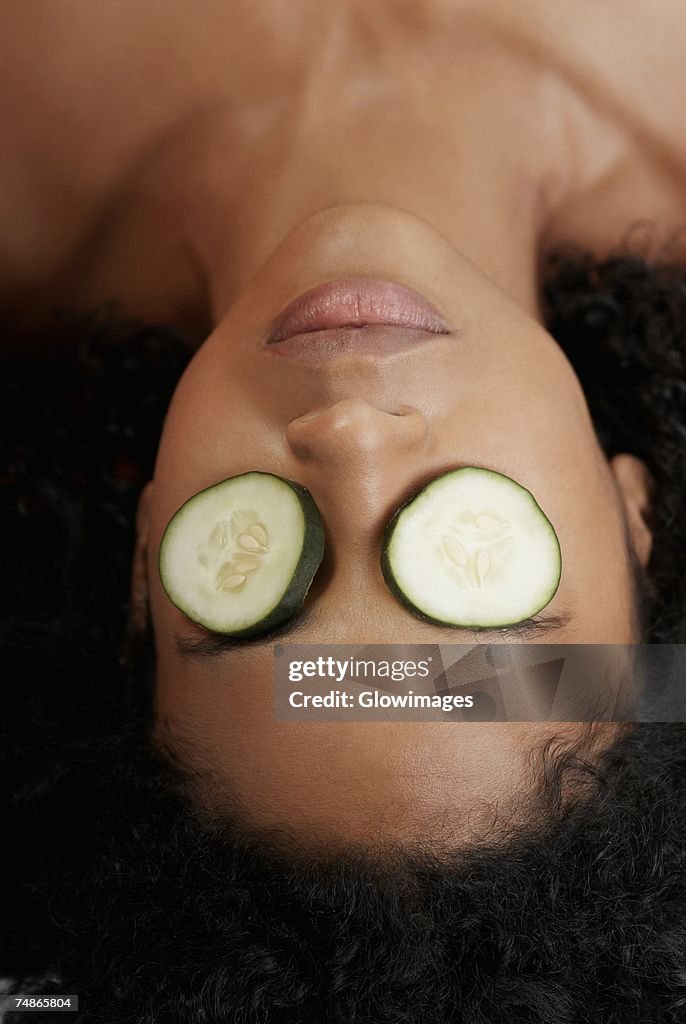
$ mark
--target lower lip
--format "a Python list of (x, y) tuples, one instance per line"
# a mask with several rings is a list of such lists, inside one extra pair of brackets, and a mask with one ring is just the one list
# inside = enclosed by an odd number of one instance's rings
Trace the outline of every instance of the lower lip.
[(288, 340), (308, 334), (318, 335), (310, 340), (314, 343), (331, 329), (382, 326), (409, 329), (430, 334), (448, 334), (452, 329), (435, 307), (423, 296), (413, 290), (392, 282), (365, 278), (329, 282), (310, 290), (293, 300), (276, 318), (266, 340), (267, 345), (282, 346)]
[(373, 325), (360, 327), (339, 327), (301, 333), (270, 345), (268, 350), (277, 356), (317, 360), (332, 359), (348, 355), (368, 355), (379, 356), (396, 354), (440, 340), (436, 333), (416, 328), (385, 325)]

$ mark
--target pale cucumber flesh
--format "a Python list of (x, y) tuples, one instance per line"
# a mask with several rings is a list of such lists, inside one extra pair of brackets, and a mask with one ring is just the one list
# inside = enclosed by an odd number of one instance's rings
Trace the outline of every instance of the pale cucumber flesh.
[(161, 582), (171, 602), (193, 621), (216, 633), (249, 635), (268, 630), (294, 614), (301, 605), (323, 556), (323, 524), (313, 499), (303, 487), (272, 474), (251, 471), (222, 481), (189, 498), (170, 520), (160, 544), (159, 567)]
[(447, 472), (429, 483), (393, 517), (385, 533), (382, 560), (383, 575), (396, 596), (420, 617), (463, 628), (495, 628), (521, 622), (536, 614), (551, 601), (559, 585), (562, 565), (560, 548), (554, 528), (528, 490), (502, 474), (474, 466)]

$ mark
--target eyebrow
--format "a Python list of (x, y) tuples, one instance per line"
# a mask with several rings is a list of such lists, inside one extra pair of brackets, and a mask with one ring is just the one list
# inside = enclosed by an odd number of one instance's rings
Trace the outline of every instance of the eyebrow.
[[(304, 632), (321, 623), (321, 614), (317, 608), (311, 607), (303, 610), (294, 617), (261, 635), (243, 639), (206, 630), (201, 637), (175, 634), (174, 639), (176, 651), (182, 657), (195, 659), (214, 658), (230, 650), (249, 649), (263, 649), (282, 639), (296, 639)], [(510, 626), (476, 629), (457, 629), (446, 624), (430, 623), (447, 634), (454, 635), (457, 631), (462, 635), (467, 634), (475, 641), (484, 636), (492, 637), (496, 635), (504, 638), (527, 641), (565, 627), (571, 620), (570, 613), (562, 612), (555, 615), (539, 615)]]

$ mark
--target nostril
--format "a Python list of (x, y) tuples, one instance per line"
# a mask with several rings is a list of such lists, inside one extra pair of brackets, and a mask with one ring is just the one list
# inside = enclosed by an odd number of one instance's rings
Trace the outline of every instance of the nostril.
[(325, 408), (311, 411), (293, 420), (286, 428), (286, 439), (292, 450), (299, 458), (325, 462), (334, 465), (355, 455), (370, 458), (380, 458), (394, 451), (403, 454), (422, 449), (428, 435), (428, 424), (423, 415), (411, 407), (402, 405), (388, 411), (377, 408), (359, 399), (347, 399)]
[(312, 420), (317, 418), (320, 414), (319, 410), (314, 410), (299, 417), (292, 422), (295, 424), (304, 424)]
[(405, 416), (410, 416), (414, 414), (420, 415), (416, 409), (411, 406), (406, 406), (404, 405), (394, 409), (385, 410), (391, 415), (402, 417)]

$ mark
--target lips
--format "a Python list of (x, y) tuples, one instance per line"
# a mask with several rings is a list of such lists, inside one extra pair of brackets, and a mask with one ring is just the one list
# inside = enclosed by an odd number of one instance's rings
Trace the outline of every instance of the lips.
[[(352, 328), (364, 329), (368, 338), (360, 337), (354, 344), (366, 347), (366, 342), (375, 342), (384, 337), (377, 332), (384, 328), (388, 331), (397, 328), (412, 332), (415, 339), (418, 334), (448, 334), (452, 329), (437, 309), (423, 296), (414, 290), (392, 282), (365, 278), (329, 282), (312, 289), (293, 300), (274, 320), (266, 340), (266, 345), (283, 346), (288, 340), (311, 335), (309, 340), (313, 345), (332, 340), (331, 330), (337, 331), (338, 342), (345, 342), (340, 332)], [(377, 333), (372, 338), (372, 327)]]
[(291, 357), (310, 360), (320, 360), (331, 359), (349, 354), (383, 356), (405, 351), (420, 345), (439, 341), (443, 336), (423, 329), (388, 325), (367, 325), (359, 327), (348, 326), (303, 332), (270, 345), (268, 351), (276, 356)]

